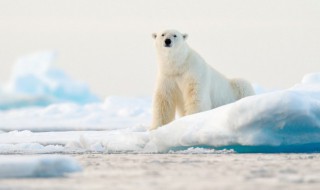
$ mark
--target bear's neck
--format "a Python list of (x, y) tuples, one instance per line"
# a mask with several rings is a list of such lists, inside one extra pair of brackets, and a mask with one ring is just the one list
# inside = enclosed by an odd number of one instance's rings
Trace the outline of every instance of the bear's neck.
[(190, 54), (190, 48), (188, 47), (184, 47), (173, 51), (171, 50), (158, 52), (159, 63), (159, 67), (160, 73), (161, 73), (168, 76), (176, 76), (181, 75), (188, 70), (189, 66), (187, 61), (186, 61), (188, 57)]

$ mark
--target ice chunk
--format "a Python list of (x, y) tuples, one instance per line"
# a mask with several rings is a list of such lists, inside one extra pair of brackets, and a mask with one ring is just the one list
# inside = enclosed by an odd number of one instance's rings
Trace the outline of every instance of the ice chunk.
[(49, 156), (0, 156), (0, 178), (22, 178), (29, 177), (27, 178), (34, 177), (59, 177), (63, 176), (68, 173), (74, 172), (78, 172), (82, 170), (80, 165), (75, 160), (70, 157), (64, 156), (51, 155)]
[(63, 71), (53, 66), (53, 64), (56, 59), (57, 55), (55, 52), (47, 51), (49, 52), (42, 52), (26, 56), (18, 60), (13, 69), (13, 72), (8, 83), (4, 87), (2, 94), (2, 100), (0, 103), (0, 109), (10, 108), (10, 106), (14, 107), (22, 107), (31, 105), (42, 106), (59, 102), (72, 102), (80, 104), (90, 103), (99, 101), (98, 97), (90, 92), (89, 87), (84, 83), (74, 80)]
[(303, 78), (302, 83), (305, 84), (316, 84), (320, 85), (320, 73), (312, 73), (305, 75)]

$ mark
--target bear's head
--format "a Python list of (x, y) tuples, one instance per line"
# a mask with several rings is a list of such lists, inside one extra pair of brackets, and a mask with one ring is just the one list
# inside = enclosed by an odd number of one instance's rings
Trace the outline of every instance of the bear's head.
[(152, 35), (155, 40), (155, 43), (158, 50), (171, 51), (177, 50), (181, 48), (180, 47), (185, 45), (185, 40), (186, 40), (188, 35), (186, 34), (182, 34), (179, 32), (175, 30), (168, 30), (161, 32), (157, 33), (153, 33)]

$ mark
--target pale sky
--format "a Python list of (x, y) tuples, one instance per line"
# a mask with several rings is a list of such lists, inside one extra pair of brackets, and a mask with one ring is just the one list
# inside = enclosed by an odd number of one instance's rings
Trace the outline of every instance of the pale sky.
[(8, 80), (13, 64), (20, 56), (44, 50), (55, 50), (60, 54), (56, 65), (64, 70), (74, 78), (85, 82), (91, 86), (92, 91), (103, 97), (111, 95), (134, 96), (150, 96), (153, 91), (157, 68), (155, 50), (151, 33), (167, 29), (176, 29), (189, 34), (188, 43), (194, 49), (213, 67), (230, 78), (237, 77), (245, 78), (252, 82), (268, 88), (288, 88), (300, 81), (304, 74), (311, 72), (320, 72), (320, 0), (186, 0), (82, 0), (0, 0), (0, 85)]

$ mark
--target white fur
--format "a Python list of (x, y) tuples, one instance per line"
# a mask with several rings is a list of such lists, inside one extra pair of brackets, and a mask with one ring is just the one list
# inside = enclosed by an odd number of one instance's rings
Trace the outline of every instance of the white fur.
[[(182, 116), (212, 109), (235, 101), (241, 98), (254, 94), (251, 84), (242, 79), (234, 79), (230, 80), (215, 70), (206, 63), (199, 54), (190, 48), (186, 42), (187, 35), (174, 30), (168, 30), (160, 33), (154, 34), (155, 42), (157, 51), (159, 72), (158, 72), (156, 88), (153, 100), (153, 119), (151, 129), (155, 129), (174, 120), (176, 111)], [(165, 47), (165, 39), (169, 39), (173, 42), (171, 47)]]

